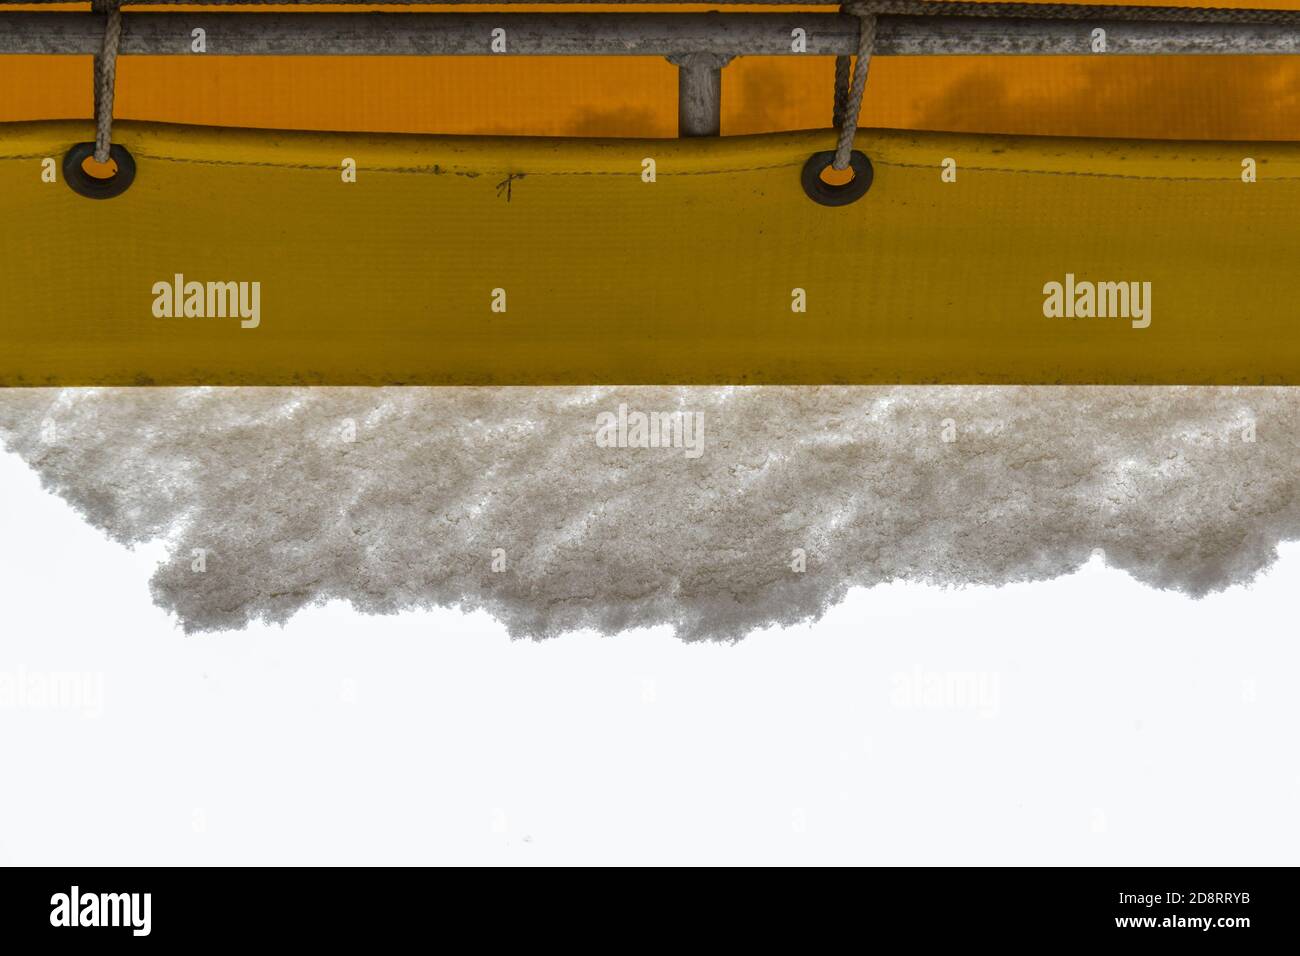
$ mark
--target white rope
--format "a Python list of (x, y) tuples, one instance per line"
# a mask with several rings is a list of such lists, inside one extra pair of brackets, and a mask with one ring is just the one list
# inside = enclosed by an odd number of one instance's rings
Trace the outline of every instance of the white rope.
[(94, 159), (100, 163), (108, 163), (112, 141), (112, 130), (115, 84), (115, 73), (121, 30), (121, 19), (120, 0), (107, 0), (107, 14), (104, 38), (101, 53), (95, 60), (96, 75), (95, 98), (96, 140)]

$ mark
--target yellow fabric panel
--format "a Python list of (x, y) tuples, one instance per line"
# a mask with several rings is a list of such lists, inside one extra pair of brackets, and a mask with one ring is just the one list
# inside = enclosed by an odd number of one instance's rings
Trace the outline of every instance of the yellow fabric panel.
[[(834, 141), (829, 131), (687, 141), (476, 139), (216, 130), (121, 123), (114, 137), (134, 153), (140, 172), (129, 192), (98, 202), (41, 179), (41, 161), (92, 135), (87, 123), (0, 126), (0, 384), (284, 384), (835, 383), (839, 382), (1300, 384), (1300, 343), (1295, 314), (1300, 145), (1151, 143), (863, 131), (858, 144), (876, 164), (873, 189), (851, 207), (825, 208), (806, 198), (798, 178), (806, 157)], [(1043, 287), (1069, 273), (1082, 281), (1151, 282), (1151, 325), (1135, 329), (1126, 318), (1046, 318)], [(156, 318), (153, 287), (178, 273), (195, 282), (260, 282), (260, 326), (246, 329), (230, 318)], [(941, 182), (939, 163), (948, 156), (957, 162), (957, 182)], [(1241, 160), (1258, 161), (1258, 183), (1241, 182)], [(358, 161), (358, 182), (342, 182), (342, 158)], [(657, 162), (657, 182), (641, 180), (644, 157)], [(795, 288), (806, 290), (807, 313), (791, 311)], [(506, 313), (489, 309), (497, 288), (506, 290)]]

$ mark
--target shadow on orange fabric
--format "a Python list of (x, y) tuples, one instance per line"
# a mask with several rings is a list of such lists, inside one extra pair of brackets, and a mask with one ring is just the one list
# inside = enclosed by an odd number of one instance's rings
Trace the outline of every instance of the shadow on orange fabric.
[[(236, 127), (464, 134), (626, 137), (676, 136), (676, 69), (663, 59), (635, 57), (123, 57), (118, 67), (117, 118)], [(862, 118), (864, 127), (1042, 135), (1159, 139), (1300, 140), (1300, 57), (1211, 55), (1134, 57), (882, 57), (873, 63)], [(832, 58), (749, 57), (736, 59), (724, 72), (723, 135), (829, 127), (833, 70)], [(89, 56), (0, 56), (0, 121), (89, 118), (93, 112)], [(293, 10), (502, 10), (499, 6), (334, 6)], [(1294, 9), (1295, 0), (1219, 5)], [(86, 3), (3, 9), (85, 10)], [(704, 10), (709, 6), (644, 6), (637, 10)], [(227, 6), (223, 10), (262, 11), (286, 7)], [(627, 6), (582, 5), (583, 10), (628, 10)], [(510, 10), (558, 9), (554, 6), (511, 5)], [(199, 12), (213, 7), (149, 7)], [(727, 9), (771, 11), (771, 6)]]

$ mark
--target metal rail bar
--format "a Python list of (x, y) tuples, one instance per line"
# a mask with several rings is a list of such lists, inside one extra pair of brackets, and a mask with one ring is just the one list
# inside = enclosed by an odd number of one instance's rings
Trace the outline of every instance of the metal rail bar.
[[(291, 7), (319, 7), (327, 4), (360, 7), (418, 5), (458, 6), (463, 5), (491, 5), (507, 7), (518, 4), (566, 6), (615, 5), (630, 7), (692, 5), (719, 7), (738, 5), (784, 7), (839, 7), (843, 0), (125, 0), (124, 7), (245, 5)], [(1019, 2), (998, 1), (997, 17), (1052, 19), (1045, 11), (1064, 7), (1085, 10), (1103, 19), (1151, 21), (1228, 22), (1290, 22), (1300, 19), (1300, 10), (1202, 6), (1146, 6), (1123, 3), (1098, 4), (1090, 2), (1056, 3), (1051, 0), (1026, 0)], [(988, 5), (980, 0), (923, 0), (929, 8), (924, 15), (953, 15), (964, 12), (970, 15), (991, 16)], [(68, 4), (71, 0), (0, 0), (0, 6)], [(97, 0), (82, 0), (92, 4)]]
[[(124, 13), (120, 55), (191, 55), (194, 29), (203, 28), (208, 55), (411, 55), (424, 56), (493, 55), (493, 30), (504, 30), (504, 55), (614, 55), (665, 56), (690, 53), (773, 55), (791, 53), (791, 30), (801, 27), (809, 32), (809, 52), (830, 56), (856, 47), (857, 19), (836, 14), (546, 13), (240, 13), (188, 12)], [(0, 12), (0, 54), (91, 54), (100, 48), (104, 28), (104, 17), (90, 13)]]
[[(855, 17), (829, 13), (237, 13), (182, 11), (162, 13), (125, 13), (120, 55), (192, 55), (193, 29), (204, 29), (207, 55), (604, 55), (677, 56), (694, 53), (726, 56), (842, 55), (855, 53), (859, 26)], [(977, 19), (965, 17), (881, 16), (874, 55), (1093, 55), (1093, 30), (1106, 31), (1106, 55), (1198, 54), (1279, 55), (1300, 53), (1300, 24), (1143, 22), (1100, 20)], [(103, 17), (94, 13), (0, 12), (0, 54), (94, 54), (102, 43)], [(795, 53), (792, 37), (796, 28), (806, 32), (805, 52)], [(495, 29), (505, 29), (504, 52), (491, 48)]]

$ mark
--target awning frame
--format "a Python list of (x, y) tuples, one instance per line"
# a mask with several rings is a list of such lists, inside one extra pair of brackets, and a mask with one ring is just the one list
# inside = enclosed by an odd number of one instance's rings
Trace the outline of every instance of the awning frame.
[[(204, 55), (488, 56), (666, 56), (679, 70), (679, 127), (682, 135), (718, 135), (723, 67), (736, 56), (850, 56), (857, 52), (860, 20), (855, 16), (813, 12), (733, 13), (429, 12), (263, 13), (197, 11), (143, 12), (123, 11), (119, 56), (196, 55), (196, 31), (202, 31)], [(1300, 55), (1300, 15), (1282, 11), (1223, 10), (1217, 11), (1098, 7), (1097, 18), (1058, 18), (883, 14), (878, 17), (874, 56), (1024, 55)], [(102, 12), (0, 12), (0, 55), (29, 54), (96, 55), (103, 43), (105, 18)], [(936, 9), (969, 10), (970, 4), (936, 4)], [(1182, 14), (1205, 22), (1171, 19)]]

